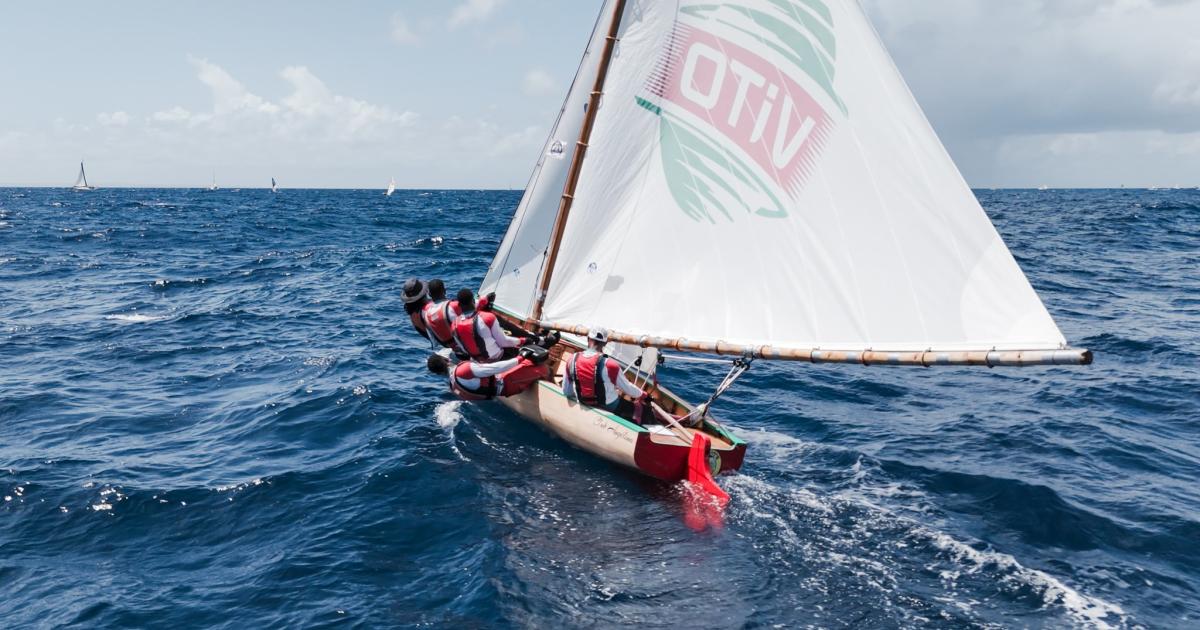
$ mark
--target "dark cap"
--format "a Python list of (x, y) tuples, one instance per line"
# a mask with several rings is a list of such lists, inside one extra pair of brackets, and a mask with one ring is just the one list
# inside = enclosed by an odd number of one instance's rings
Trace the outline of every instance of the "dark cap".
[(405, 281), (402, 298), (405, 304), (411, 304), (425, 299), (428, 295), (428, 288), (425, 282), (416, 278), (411, 278)]

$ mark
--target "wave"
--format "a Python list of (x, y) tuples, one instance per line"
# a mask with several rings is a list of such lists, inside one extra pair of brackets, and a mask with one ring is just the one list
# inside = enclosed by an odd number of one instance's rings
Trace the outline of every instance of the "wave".
[(213, 281), (208, 278), (201, 278), (177, 280), (167, 279), (155, 279), (150, 285), (155, 291), (165, 291), (175, 289), (180, 289), (206, 286)]
[[(852, 580), (872, 585), (878, 605), (900, 608), (912, 605), (913, 593), (941, 589), (946, 599), (969, 624), (987, 624), (996, 613), (1006, 618), (1010, 614), (993, 607), (1021, 606), (1023, 602), (1036, 602), (1030, 612), (1045, 614), (1057, 609), (1078, 625), (1096, 628), (1130, 627), (1134, 622), (1121, 606), (1086, 594), (1044, 571), (1025, 566), (1012, 555), (998, 551), (982, 541), (964, 541), (930, 525), (938, 519), (931, 514), (916, 517), (880, 504), (880, 493), (864, 487), (828, 494), (810, 488), (781, 486), (756, 476), (744, 474), (726, 478), (725, 485), (733, 497), (730, 520), (755, 529), (766, 529), (765, 535), (775, 538), (784, 548), (768, 556), (778, 572), (801, 566), (821, 574), (828, 574), (824, 581)], [(980, 601), (967, 594), (979, 590), (978, 582), (1000, 586), (1003, 601)], [(904, 565), (917, 562), (935, 581), (931, 585), (912, 584)]]
[(104, 320), (117, 321), (129, 323), (148, 323), (160, 321), (168, 319), (169, 315), (152, 315), (141, 313), (125, 313), (121, 314), (114, 314), (105, 316)]

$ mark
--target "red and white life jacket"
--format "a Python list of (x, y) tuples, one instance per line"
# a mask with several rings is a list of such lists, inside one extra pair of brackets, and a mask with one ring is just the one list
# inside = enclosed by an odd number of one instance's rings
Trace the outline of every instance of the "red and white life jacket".
[(495, 376), (481, 377), (474, 375), (473, 364), (467, 360), (458, 364), (450, 374), (449, 380), (452, 391), (462, 399), (470, 401), (483, 401), (495, 399), (499, 392), (499, 381)]
[[(453, 326), (453, 336), (456, 344), (460, 350), (475, 360), (486, 362), (494, 359), (488, 344), (492, 334), (491, 330), (496, 321), (496, 316), (491, 313), (476, 311), (469, 315), (462, 315), (457, 318)], [(496, 346), (493, 340), (491, 345)]]
[(489, 359), (485, 341), (478, 328), (479, 322), (479, 313), (475, 312), (469, 315), (461, 315), (455, 319), (452, 329), (453, 340), (459, 350), (464, 354), (475, 360), (485, 361)]
[(453, 330), (453, 324), (461, 314), (460, 310), (456, 301), (448, 300), (441, 303), (430, 302), (423, 307), (422, 316), (432, 340), (446, 347), (450, 347), (454, 341)]
[(574, 386), (576, 398), (582, 404), (593, 407), (607, 407), (607, 383), (616, 383), (620, 373), (619, 363), (609, 359), (601, 353), (585, 353), (581, 352), (573, 355), (568, 362), (567, 368)]

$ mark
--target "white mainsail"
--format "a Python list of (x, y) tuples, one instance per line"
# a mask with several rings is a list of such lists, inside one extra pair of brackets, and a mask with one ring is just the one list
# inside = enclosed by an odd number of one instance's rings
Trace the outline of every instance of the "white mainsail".
[[(555, 266), (541, 320), (563, 327), (604, 326), (630, 335), (736, 345), (849, 352), (964, 352), (1060, 350), (1066, 342), (916, 103), (857, 0), (683, 0), (677, 3), (629, 3), (622, 17), (619, 53), (614, 58)], [(500, 305), (524, 318), (533, 312), (541, 263), (566, 175), (547, 177), (544, 157), (483, 286), (498, 292)], [(593, 63), (586, 60), (567, 103), (589, 89)]]
[(612, 16), (616, 0), (607, 0), (585, 51), (579, 70), (539, 159), (509, 228), (482, 284), (481, 293), (496, 292), (504, 308), (522, 317), (527, 317), (531, 312), (553, 223), (559, 207), (569, 170), (584, 121), (587, 105), (600, 58), (609, 20)]
[(80, 169), (75, 183), (72, 188), (76, 190), (89, 191), (94, 189), (88, 184), (84, 164), (81, 160)]

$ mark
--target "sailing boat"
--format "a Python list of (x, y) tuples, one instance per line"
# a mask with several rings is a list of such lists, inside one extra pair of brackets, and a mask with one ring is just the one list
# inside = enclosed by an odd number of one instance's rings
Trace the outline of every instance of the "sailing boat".
[(270, 189), (272, 193), (278, 193), (278, 190), (277, 183), (274, 177), (272, 177), (271, 180), (271, 187)]
[[(917, 105), (857, 0), (689, 0), (641, 3), (608, 0), (530, 183), (479, 292), (497, 292), (496, 311), (510, 328), (565, 333), (551, 354), (551, 370), (558, 375), (504, 404), (583, 449), (665, 481), (690, 477), (697, 445), (714, 473), (738, 470), (748, 445), (714, 418), (708, 408), (758, 360), (891, 366), (980, 366), (1087, 365), (1092, 353), (1069, 346)], [(609, 353), (653, 394), (654, 421), (639, 423), (571, 402), (560, 387), (564, 358), (584, 347), (584, 336), (597, 326), (609, 329)], [(730, 357), (730, 373), (703, 405), (691, 405), (658, 384), (654, 373), (659, 349)]]
[(89, 185), (86, 174), (83, 162), (81, 160), (79, 173), (76, 181), (72, 188), (73, 191), (80, 192), (94, 191), (96, 188)]
[(217, 185), (214, 171), (211, 185), (207, 189), (207, 191), (212, 192), (218, 191), (220, 189)]
[(392, 196), (396, 189), (396, 183), (394, 177), (392, 177), (386, 192), (385, 196), (389, 197)]

